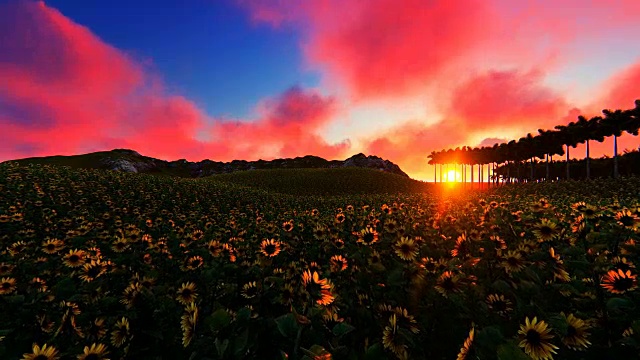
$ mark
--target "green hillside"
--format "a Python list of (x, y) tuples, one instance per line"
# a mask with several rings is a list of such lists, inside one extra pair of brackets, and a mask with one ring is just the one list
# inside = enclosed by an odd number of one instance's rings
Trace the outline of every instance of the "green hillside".
[(226, 174), (221, 174), (210, 177), (211, 181), (231, 183), (283, 194), (298, 195), (337, 195), (413, 193), (427, 191), (430, 185), (422, 182), (397, 175), (375, 170), (362, 168), (337, 168), (333, 169), (282, 169), (243, 171)]

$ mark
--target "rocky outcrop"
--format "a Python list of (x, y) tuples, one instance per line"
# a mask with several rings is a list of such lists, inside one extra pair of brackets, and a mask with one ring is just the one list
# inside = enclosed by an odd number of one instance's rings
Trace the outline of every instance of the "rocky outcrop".
[(343, 167), (358, 167), (371, 168), (400, 175), (408, 177), (408, 175), (401, 170), (399, 166), (389, 161), (376, 156), (365, 156), (362, 152), (347, 159), (343, 162)]
[(197, 162), (192, 162), (182, 159), (171, 161), (166, 161), (144, 156), (134, 151), (125, 149), (117, 149), (110, 152), (103, 158), (99, 167), (119, 171), (137, 173), (160, 172), (167, 172), (174, 175), (192, 177), (201, 177), (238, 171), (247, 171), (259, 169), (284, 169), (307, 168), (328, 168), (357, 167), (374, 169), (407, 177), (409, 176), (401, 170), (399, 166), (388, 160), (375, 156), (367, 156), (361, 153), (344, 160), (328, 160), (315, 156), (310, 155), (302, 157), (267, 160), (248, 161), (242, 160), (234, 160), (230, 162), (220, 162), (209, 160), (205, 160)]

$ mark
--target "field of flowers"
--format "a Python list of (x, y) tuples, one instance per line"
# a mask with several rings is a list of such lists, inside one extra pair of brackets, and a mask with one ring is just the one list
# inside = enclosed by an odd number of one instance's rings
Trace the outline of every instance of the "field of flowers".
[(637, 287), (640, 232), (640, 178), (507, 186), (482, 192), (410, 192), (403, 194), (342, 194), (338, 196), (292, 196), (209, 179), (188, 179), (4, 162), (0, 169), (0, 359), (455, 359), (637, 359), (640, 352), (640, 297)]

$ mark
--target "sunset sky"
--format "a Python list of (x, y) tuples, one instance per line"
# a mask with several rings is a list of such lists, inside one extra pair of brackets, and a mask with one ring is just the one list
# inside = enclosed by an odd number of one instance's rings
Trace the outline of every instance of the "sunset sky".
[[(0, 0), (0, 161), (33, 156), (66, 155), (128, 147), (148, 156), (169, 160), (251, 160), (312, 155), (339, 160), (360, 152), (392, 160), (413, 178), (433, 180), (433, 169), (426, 164), (429, 152), (451, 147), (488, 145), (576, 120), (577, 114), (598, 115), (603, 108), (631, 108), (640, 95), (640, 1), (636, 0), (143, 0), (80, 1), (76, 0), (24, 1)], [(640, 146), (640, 138), (624, 134), (618, 143), (621, 150)], [(592, 146), (593, 155), (612, 154), (612, 139)], [(581, 145), (571, 155), (584, 156)]]

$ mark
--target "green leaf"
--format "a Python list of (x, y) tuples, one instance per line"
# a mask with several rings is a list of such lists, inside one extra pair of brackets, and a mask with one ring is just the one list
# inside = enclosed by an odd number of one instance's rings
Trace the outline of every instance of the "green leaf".
[(513, 341), (506, 342), (508, 343), (503, 344), (498, 347), (497, 354), (498, 360), (531, 360)]
[(629, 300), (624, 298), (619, 298), (616, 297), (609, 299), (606, 304), (606, 306), (607, 310), (611, 312), (618, 313), (625, 312), (634, 307), (634, 303)]
[(249, 320), (251, 316), (251, 311), (248, 307), (244, 307), (239, 310), (238, 311), (236, 315), (236, 322), (238, 322), (238, 324), (246, 324)]
[(367, 360), (371, 360), (386, 359), (386, 356), (380, 343), (375, 343), (366, 350), (364, 359), (365, 358)]
[(216, 349), (218, 353), (219, 357), (223, 357), (224, 354), (229, 344), (229, 341), (230, 340), (226, 339), (221, 342), (220, 341), (217, 337), (214, 342)]
[(355, 330), (355, 327), (344, 322), (341, 322), (334, 326), (333, 331), (332, 329), (333, 334), (339, 337), (343, 336), (349, 333), (354, 330)]
[(298, 325), (293, 314), (290, 313), (279, 317), (275, 319), (278, 329), (283, 336), (289, 338), (294, 338), (297, 334), (298, 329)]
[(54, 286), (53, 290), (55, 293), (56, 298), (67, 299), (77, 293), (75, 284), (72, 278), (65, 278), (59, 282)]
[(494, 352), (499, 345), (504, 342), (504, 338), (501, 332), (497, 327), (493, 326), (489, 326), (484, 328), (477, 332), (476, 337), (476, 342), (478, 346), (490, 350), (490, 352)]
[(212, 331), (217, 332), (215, 331), (220, 331), (224, 328), (229, 325), (231, 321), (231, 317), (225, 309), (218, 309), (210, 316), (207, 322)]
[(234, 338), (233, 343), (233, 351), (235, 356), (240, 357), (246, 352), (246, 347), (248, 340), (248, 329), (245, 329), (241, 334)]

